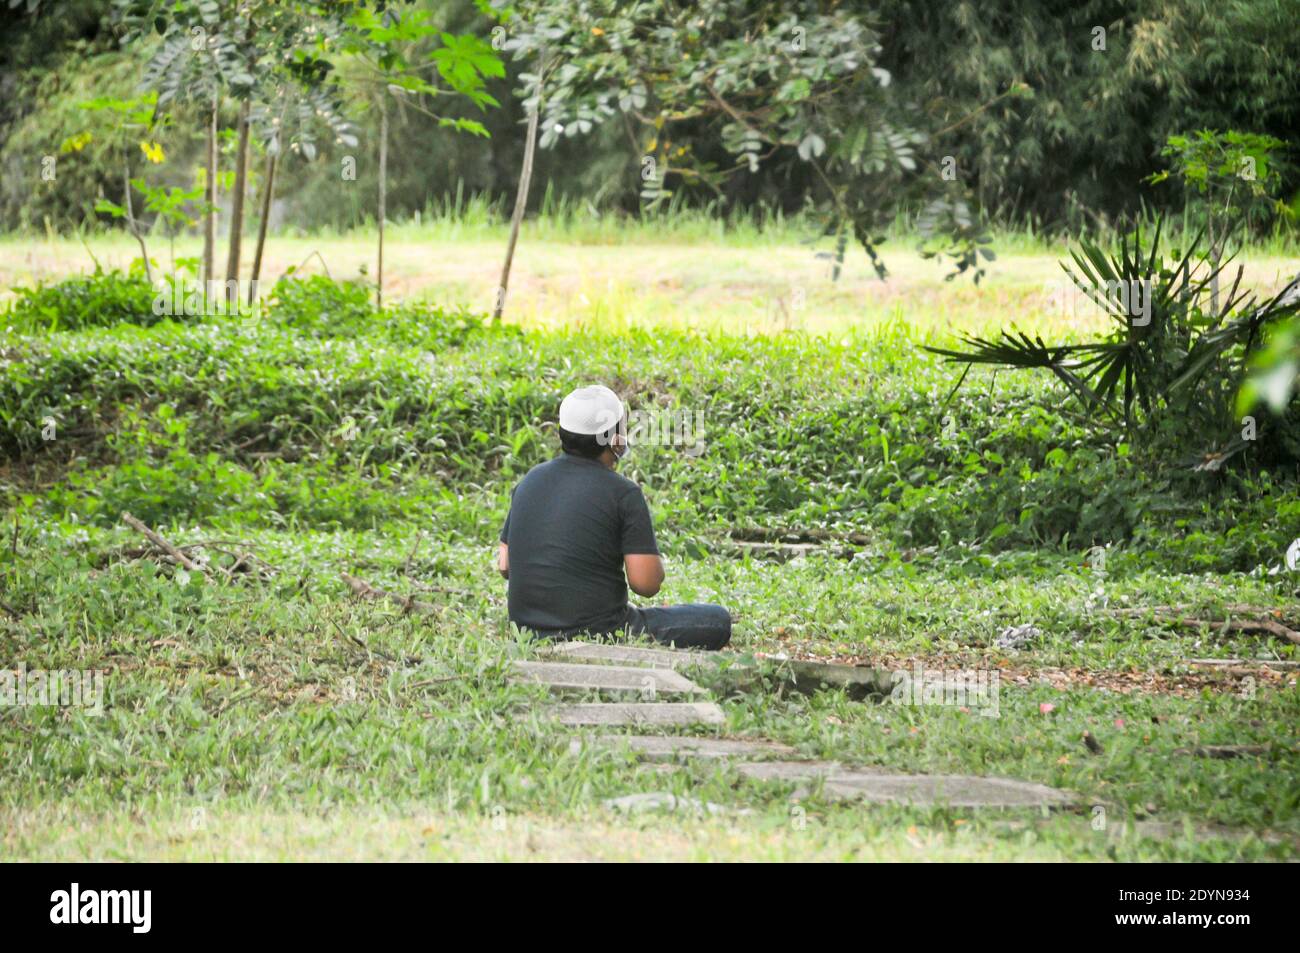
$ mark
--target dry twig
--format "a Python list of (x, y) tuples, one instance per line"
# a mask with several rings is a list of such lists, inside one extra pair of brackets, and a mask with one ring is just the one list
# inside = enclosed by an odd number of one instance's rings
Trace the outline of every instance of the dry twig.
[(206, 568), (192, 560), (164, 538), (127, 512), (122, 512), (122, 519), (127, 525), (141, 533), (158, 548), (171, 557), (185, 569), (193, 572), (206, 573)]
[(1163, 606), (1146, 608), (1119, 608), (1110, 610), (1119, 615), (1143, 615), (1151, 613), (1155, 621), (1170, 625), (1200, 628), (1217, 626), (1222, 632), (1235, 631), (1247, 633), (1264, 633), (1273, 635), (1295, 644), (1300, 644), (1300, 634), (1278, 620), (1281, 614), (1278, 610), (1244, 605), (1229, 605), (1224, 607), (1225, 612), (1249, 613), (1266, 617), (1251, 619), (1202, 619), (1185, 616), (1178, 607)]
[(394, 602), (403, 607), (404, 612), (415, 610), (427, 613), (440, 613), (440, 607), (430, 603), (420, 602), (411, 597), (407, 597), (378, 588), (365, 581), (345, 573), (340, 573), (341, 577), (355, 595), (359, 598), (377, 600), (387, 599)]

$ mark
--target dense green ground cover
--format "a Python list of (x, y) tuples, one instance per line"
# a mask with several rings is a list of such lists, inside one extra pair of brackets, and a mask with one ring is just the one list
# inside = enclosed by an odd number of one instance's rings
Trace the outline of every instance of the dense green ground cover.
[[(1281, 606), (1294, 622), (1298, 585), (1282, 554), (1300, 531), (1300, 493), (1293, 474), (1248, 469), (1192, 474), (1154, 450), (1098, 437), (1041, 378), (978, 374), (947, 404), (956, 378), (900, 326), (826, 337), (634, 329), (605, 334), (494, 327), (476, 316), (408, 303), (374, 315), (363, 291), (316, 281), (286, 284), (257, 321), (217, 317), (156, 321), (136, 289), (103, 280), (21, 299), (6, 317), (0, 367), (0, 480), (12, 533), (0, 552), (2, 654), (33, 668), (101, 668), (109, 672), (106, 714), (38, 708), (0, 710), (2, 852), (19, 856), (354, 856), (363, 830), (383, 856), (563, 855), (561, 831), (611, 829), (585, 856), (655, 855), (642, 828), (662, 835), (664, 856), (737, 856), (747, 841), (765, 856), (1294, 857), (1300, 832), (1295, 674), (1213, 677), (1188, 674), (1188, 657), (1294, 658), (1294, 649), (1275, 636), (1169, 626), (1159, 606), (1212, 618), (1227, 605)], [(1001, 715), (734, 689), (726, 673), (700, 676), (725, 703), (728, 734), (785, 740), (807, 754), (912, 771), (996, 773), (1071, 788), (1099, 809), (1046, 818), (955, 810), (865, 809), (812, 797), (793, 813), (789, 787), (760, 787), (716, 766), (652, 775), (619, 754), (570, 753), (570, 734), (540, 719), (541, 690), (506, 683), (506, 661), (533, 651), (504, 622), (503, 586), (488, 559), (513, 481), (557, 448), (549, 423), (564, 392), (591, 379), (611, 383), (639, 409), (658, 407), (703, 413), (706, 450), (640, 445), (623, 468), (645, 487), (670, 566), (666, 600), (719, 599), (736, 613), (736, 650), (1001, 671)], [(226, 583), (138, 558), (142, 539), (119, 522), (126, 510), (179, 543), (214, 541), (231, 552), (254, 551), (273, 568)], [(853, 534), (855, 558), (813, 554), (781, 565), (737, 551), (731, 531), (759, 528)], [(600, 807), (605, 797), (663, 789), (755, 813), (721, 818), (621, 820)], [(340, 571), (437, 604), (430, 616), (347, 599)], [(1265, 744), (1263, 755), (1218, 761), (1175, 753), (1194, 744)], [(1004, 627), (1030, 622), (1039, 634), (1018, 654), (995, 645)], [(1102, 743), (1096, 755), (1080, 741), (1085, 729)]]

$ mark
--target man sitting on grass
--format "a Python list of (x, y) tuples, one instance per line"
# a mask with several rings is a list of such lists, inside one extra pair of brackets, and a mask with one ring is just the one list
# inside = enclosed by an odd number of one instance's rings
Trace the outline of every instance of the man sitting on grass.
[(665, 577), (645, 496), (636, 484), (613, 470), (627, 450), (626, 421), (622, 403), (611, 389), (596, 384), (573, 391), (562, 402), (559, 413), (559, 432), (563, 454), (530, 470), (513, 490), (510, 509), (499, 538), (498, 569), (508, 581), (509, 618), (517, 625), (549, 639), (578, 635), (647, 634), (657, 641), (683, 648), (719, 649), (729, 642), (732, 624), (726, 608), (706, 603), (647, 608), (628, 605), (628, 586), (641, 597), (655, 596)]

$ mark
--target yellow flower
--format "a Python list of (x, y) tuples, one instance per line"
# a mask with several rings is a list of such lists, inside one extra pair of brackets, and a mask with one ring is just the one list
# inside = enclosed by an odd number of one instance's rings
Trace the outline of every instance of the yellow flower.
[(155, 164), (159, 164), (163, 162), (165, 157), (163, 149), (161, 145), (155, 142), (141, 142), (140, 146), (146, 157), (149, 161)]
[(87, 145), (92, 141), (92, 133), (86, 131), (65, 139), (61, 145), (61, 152), (65, 153), (81, 151)]

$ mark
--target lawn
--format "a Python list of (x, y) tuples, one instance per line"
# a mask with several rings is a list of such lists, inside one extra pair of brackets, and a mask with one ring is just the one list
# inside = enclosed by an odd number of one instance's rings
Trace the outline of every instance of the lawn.
[[(948, 405), (959, 372), (919, 348), (954, 331), (1017, 325), (1072, 336), (1096, 325), (1096, 316), (1064, 314), (1047, 299), (1060, 271), (1055, 250), (1009, 242), (978, 289), (904, 249), (887, 256), (894, 274), (882, 285), (856, 255), (838, 284), (810, 247), (749, 234), (731, 242), (525, 230), (507, 327), (482, 322), (502, 248), (496, 232), (453, 235), (444, 225), (398, 228), (388, 253), (396, 308), (376, 319), (360, 294), (310, 282), (287, 287), (253, 327), (216, 317), (154, 324), (149, 314), (60, 316), (61, 330), (11, 311), (0, 366), (0, 484), (7, 530), (0, 552), (0, 652), (28, 669), (104, 671), (104, 708), (0, 708), (0, 857), (32, 859), (389, 858), (706, 859), (1295, 859), (1300, 853), (1300, 696), (1294, 645), (1273, 634), (1214, 625), (1244, 604), (1300, 629), (1300, 578), (1283, 556), (1300, 529), (1300, 492), (1279, 473), (1188, 474), (1142, 447), (1099, 437), (1046, 378), (976, 372)], [(514, 480), (556, 450), (550, 423), (562, 394), (586, 380), (606, 380), (641, 406), (703, 412), (706, 450), (696, 457), (675, 446), (635, 447), (623, 469), (645, 487), (669, 568), (662, 601), (721, 601), (735, 615), (734, 665), (692, 674), (725, 711), (725, 725), (688, 731), (788, 743), (805, 756), (913, 774), (996, 774), (1074, 792), (1077, 806), (1053, 812), (865, 805), (835, 801), (819, 786), (756, 782), (719, 763), (659, 766), (573, 742), (585, 735), (544, 718), (546, 690), (509, 681), (509, 662), (538, 652), (510, 628), (490, 553)], [(1001, 690), (996, 718), (960, 705), (917, 705), (784, 690), (778, 673), (756, 684), (736, 671), (783, 657), (997, 674)], [(66, 277), (89, 262), (78, 241), (0, 240), (0, 287)], [(273, 240), (269, 275), (321, 252), (334, 278), (352, 277), (372, 253), (366, 236)], [(120, 518), (124, 510), (220, 567), (245, 571), (188, 572), (169, 564)], [(352, 598), (341, 572), (430, 604), (428, 613)], [(639, 792), (673, 792), (685, 807), (628, 816), (606, 802)], [(1249, 269), (1264, 285), (1297, 269), (1295, 257), (1254, 255)], [(129, 242), (93, 238), (89, 248), (107, 267), (132, 257)], [(1205, 757), (1199, 747), (1250, 746), (1240, 757)], [(1220, 669), (1190, 664), (1208, 658), (1244, 660)], [(802, 551), (782, 539), (824, 542)]]
[[(789, 225), (762, 231), (687, 223), (659, 228), (539, 220), (524, 225), (512, 272), (508, 317), (527, 326), (617, 329), (630, 326), (717, 329), (749, 333), (799, 329), (822, 334), (894, 324), (922, 333), (995, 330), (1013, 323), (1032, 333), (1078, 334), (1102, 326), (1105, 320), (1082, 296), (1072, 291), (1058, 263), (1066, 248), (1014, 234), (1003, 237), (979, 287), (966, 280), (944, 281), (950, 268), (919, 256), (916, 240), (902, 235), (883, 246), (889, 277), (879, 280), (862, 250), (850, 247), (841, 279), (831, 281), (830, 244), (809, 244), (809, 230)], [(445, 307), (487, 312), (495, 302), (506, 230), (489, 222), (474, 227), (440, 219), (422, 226), (412, 223), (389, 227), (384, 288), (390, 297), (423, 299)], [(87, 237), (0, 237), (0, 302), (12, 287), (54, 280), (92, 268), (92, 256), (106, 267), (126, 267), (140, 252), (131, 237), (114, 233)], [(291, 268), (341, 279), (375, 274), (376, 243), (373, 230), (337, 235), (271, 237), (267, 246), (262, 282), (269, 284)], [(1300, 268), (1294, 250), (1267, 247), (1245, 256), (1246, 285), (1276, 290)], [(177, 241), (176, 257), (198, 257), (201, 248), (193, 238)], [(171, 260), (167, 243), (160, 238), (151, 245), (151, 254), (165, 265)]]

